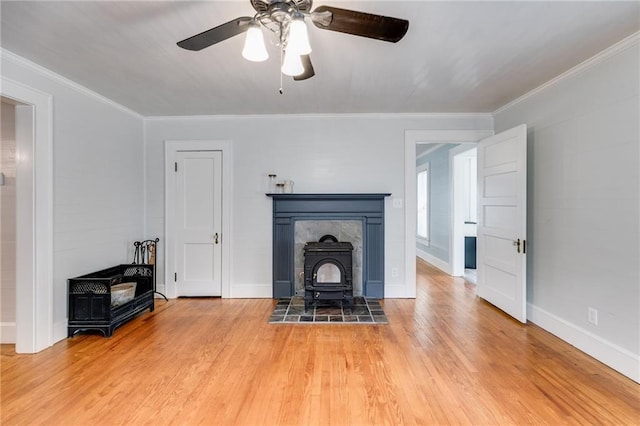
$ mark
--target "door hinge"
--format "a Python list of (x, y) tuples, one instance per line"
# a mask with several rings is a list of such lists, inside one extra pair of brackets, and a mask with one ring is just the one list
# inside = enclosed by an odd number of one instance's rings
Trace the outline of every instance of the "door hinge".
[(522, 240), (522, 253), (525, 254), (526, 254), (526, 240)]
[(174, 169), (176, 173), (178, 170), (178, 165), (176, 161), (174, 164)]
[(174, 273), (174, 282), (177, 282), (177, 273)]

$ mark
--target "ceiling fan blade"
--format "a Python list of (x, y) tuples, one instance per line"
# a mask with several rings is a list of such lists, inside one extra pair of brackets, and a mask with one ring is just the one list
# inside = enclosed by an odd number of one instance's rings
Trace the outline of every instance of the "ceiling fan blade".
[(315, 72), (312, 64), (309, 55), (302, 55), (301, 58), (303, 64), (304, 70), (305, 71), (301, 74), (293, 77), (294, 81), (299, 81), (308, 79), (314, 76)]
[[(319, 6), (312, 14), (312, 20), (315, 26), (319, 28), (334, 31), (391, 42), (397, 42), (403, 38), (408, 29), (409, 23), (407, 20), (332, 7), (328, 6)], [(331, 20), (328, 22), (326, 11), (331, 13)], [(315, 14), (318, 19), (313, 19)]]
[(188, 38), (177, 43), (178, 46), (187, 50), (198, 51), (210, 46), (247, 31), (252, 18), (248, 17), (240, 17), (233, 20), (203, 32)]

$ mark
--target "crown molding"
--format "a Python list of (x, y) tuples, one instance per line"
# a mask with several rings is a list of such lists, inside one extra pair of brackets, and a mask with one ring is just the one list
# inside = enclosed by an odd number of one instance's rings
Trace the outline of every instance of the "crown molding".
[(0, 47), (0, 58), (2, 61), (9, 60), (23, 67), (27, 68), (56, 82), (77, 91), (98, 101), (113, 107), (123, 112), (142, 120), (144, 116), (96, 92), (46, 68), (20, 56), (6, 49)]
[(542, 91), (564, 80), (580, 73), (599, 64), (604, 61), (637, 44), (640, 40), (640, 32), (636, 32), (613, 45), (603, 50), (595, 55), (536, 88), (495, 110), (491, 115), (494, 116), (536, 95)]
[(486, 119), (493, 119), (492, 113), (319, 113), (315, 114), (237, 114), (181, 116), (148, 116), (143, 118), (147, 121), (167, 121), (190, 120), (243, 120), (250, 119), (254, 120), (309, 119), (383, 119)]

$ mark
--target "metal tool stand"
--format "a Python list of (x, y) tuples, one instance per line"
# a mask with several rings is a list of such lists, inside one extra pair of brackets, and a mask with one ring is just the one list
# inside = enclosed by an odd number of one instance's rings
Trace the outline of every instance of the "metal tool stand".
[(134, 244), (135, 250), (133, 264), (142, 265), (153, 265), (153, 293), (161, 296), (167, 301), (168, 301), (167, 297), (163, 294), (157, 291), (156, 284), (156, 277), (155, 268), (157, 248), (157, 243), (159, 242), (159, 238), (152, 240), (136, 241)]

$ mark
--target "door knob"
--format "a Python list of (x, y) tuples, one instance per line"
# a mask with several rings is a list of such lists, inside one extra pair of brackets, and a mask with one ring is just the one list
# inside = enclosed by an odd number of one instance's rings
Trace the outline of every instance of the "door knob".
[(515, 241), (513, 241), (513, 245), (516, 246), (517, 250), (517, 253), (521, 253), (526, 254), (526, 240), (522, 240), (518, 239)]
[(217, 244), (219, 243), (219, 238), (218, 233), (215, 233), (214, 238), (214, 243)]

